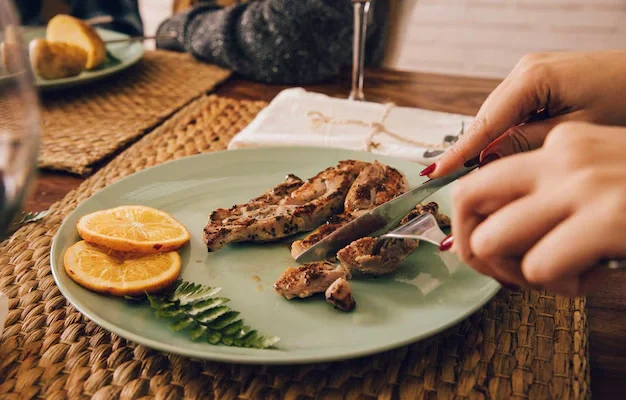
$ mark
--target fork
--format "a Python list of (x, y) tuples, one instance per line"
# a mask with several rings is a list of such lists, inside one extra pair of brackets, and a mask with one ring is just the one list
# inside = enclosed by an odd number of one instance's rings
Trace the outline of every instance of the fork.
[[(424, 213), (416, 218), (388, 233), (380, 236), (376, 243), (374, 251), (378, 252), (389, 239), (405, 239), (426, 241), (435, 245), (442, 251), (448, 250), (452, 246), (454, 239), (453, 235), (446, 235), (440, 228), (434, 216), (430, 213)], [(626, 268), (626, 259), (620, 260), (616, 259), (604, 260), (600, 262), (598, 266), (610, 269), (619, 269)]]
[(172, 39), (176, 38), (176, 33), (171, 33), (163, 35), (143, 36), (136, 36), (118, 39), (112, 39), (103, 41), (106, 44), (110, 44), (131, 42), (142, 41), (152, 40), (167, 39)]
[(450, 248), (454, 239), (452, 235), (446, 235), (440, 228), (434, 216), (430, 213), (424, 213), (405, 224), (400, 226), (394, 230), (378, 237), (374, 251), (378, 252), (389, 239), (404, 239), (425, 241), (433, 244), (437, 246), (442, 250)]
[[(105, 40), (104, 43), (109, 44), (130, 42), (151, 40), (166, 39), (172, 39), (176, 37), (176, 33), (171, 33), (164, 35), (140, 36), (136, 36), (119, 39), (115, 39)], [(115, 20), (112, 16), (106, 15), (102, 15), (83, 20), (86, 24), (93, 26), (96, 25), (109, 24), (115, 22)]]

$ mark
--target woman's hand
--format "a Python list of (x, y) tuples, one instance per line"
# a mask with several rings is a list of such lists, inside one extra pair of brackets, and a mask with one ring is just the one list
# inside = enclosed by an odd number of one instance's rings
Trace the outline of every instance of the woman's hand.
[[(626, 258), (626, 128), (604, 127), (586, 123), (563, 123), (550, 131), (542, 148), (497, 160), (460, 180), (453, 192), (453, 232), (455, 239), (454, 250), (475, 269), (504, 283), (533, 287), (541, 287), (565, 295), (580, 295), (589, 290), (603, 270), (593, 266), (601, 260), (615, 258)], [(586, 108), (588, 113), (596, 111), (594, 107)]]
[[(482, 159), (493, 153), (504, 156), (540, 147), (549, 131), (562, 121), (582, 121), (610, 125), (626, 125), (626, 104), (623, 99), (626, 92), (626, 51), (600, 51), (602, 52), (578, 53), (571, 52), (536, 54), (524, 57), (507, 77), (486, 100), (477, 115), (474, 123), (452, 148), (444, 154), (436, 164), (424, 171), (432, 178), (446, 175), (480, 154)], [(526, 122), (535, 119), (539, 111), (542, 121)]]

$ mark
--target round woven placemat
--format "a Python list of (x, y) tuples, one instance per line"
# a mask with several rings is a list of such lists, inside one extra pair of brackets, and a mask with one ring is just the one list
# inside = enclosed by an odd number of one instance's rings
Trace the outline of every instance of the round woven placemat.
[(194, 60), (191, 55), (164, 51), (148, 51), (138, 64), (103, 81), (82, 87), (44, 94), (42, 98), (43, 114), (43, 131), (39, 167), (67, 171), (82, 175), (89, 174), (95, 165), (153, 128), (186, 104), (215, 87), (230, 75), (230, 71)]
[(265, 103), (233, 100), (209, 96), (194, 101), (161, 126), (125, 151), (52, 208), (51, 214), (41, 222), (24, 227), (0, 246), (0, 290), (9, 296), (11, 309), (6, 329), (0, 340), (0, 399), (36, 398), (45, 399), (132, 399), (141, 398), (172, 399), (443, 399), (454, 398), (487, 399), (540, 399), (549, 398), (580, 399), (589, 397), (588, 337), (584, 298), (569, 299), (534, 291), (502, 291), (480, 311), (447, 331), (410, 346), (369, 357), (336, 363), (278, 367), (246, 366), (200, 361), (154, 351), (127, 341), (95, 325), (66, 302), (56, 286), (50, 272), (49, 257), (51, 240), (61, 221), (78, 203), (105, 186), (124, 176), (164, 161), (202, 152), (224, 150), (231, 137), (250, 122)]

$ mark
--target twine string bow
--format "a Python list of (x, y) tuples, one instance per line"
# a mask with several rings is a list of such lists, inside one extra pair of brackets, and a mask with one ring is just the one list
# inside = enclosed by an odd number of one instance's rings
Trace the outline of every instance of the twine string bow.
[(395, 106), (393, 103), (386, 103), (383, 112), (379, 121), (374, 121), (368, 122), (357, 119), (337, 119), (326, 115), (318, 111), (309, 111), (307, 115), (314, 129), (319, 129), (324, 125), (349, 125), (365, 127), (371, 129), (366, 137), (364, 145), (365, 150), (369, 152), (374, 148), (376, 148), (381, 144), (374, 141), (377, 135), (386, 135), (404, 143), (427, 149), (438, 150), (445, 150), (453, 144), (446, 142), (439, 144), (434, 144), (416, 140), (405, 137), (388, 129), (385, 125), (390, 113)]

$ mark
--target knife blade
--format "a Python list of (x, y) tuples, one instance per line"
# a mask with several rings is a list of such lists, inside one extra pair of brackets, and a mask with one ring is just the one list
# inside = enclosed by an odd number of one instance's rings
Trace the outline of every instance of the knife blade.
[(449, 175), (439, 178), (429, 180), (414, 189), (379, 206), (346, 224), (296, 257), (297, 263), (305, 263), (322, 260), (334, 255), (341, 249), (353, 241), (366, 236), (378, 236), (397, 227), (402, 219), (421, 202), (442, 188), (477, 168), (477, 164), (469, 167), (464, 167)]

